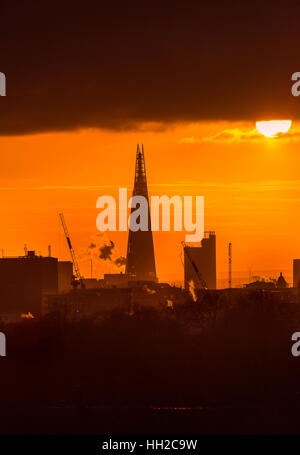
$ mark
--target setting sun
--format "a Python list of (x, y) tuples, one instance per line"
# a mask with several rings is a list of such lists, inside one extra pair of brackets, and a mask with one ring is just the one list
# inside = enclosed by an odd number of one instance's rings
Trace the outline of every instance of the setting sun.
[(291, 120), (273, 120), (269, 121), (260, 121), (256, 122), (256, 127), (259, 132), (266, 137), (271, 138), (275, 138), (282, 134), (284, 134), (288, 132), (291, 126), (292, 122)]

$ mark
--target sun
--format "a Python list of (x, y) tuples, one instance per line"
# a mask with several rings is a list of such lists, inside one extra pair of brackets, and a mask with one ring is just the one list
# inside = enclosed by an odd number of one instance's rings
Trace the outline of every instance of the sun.
[(260, 133), (266, 137), (271, 138), (275, 138), (280, 136), (288, 132), (291, 126), (292, 122), (291, 120), (273, 120), (269, 121), (257, 121), (256, 123), (256, 127), (259, 132)]

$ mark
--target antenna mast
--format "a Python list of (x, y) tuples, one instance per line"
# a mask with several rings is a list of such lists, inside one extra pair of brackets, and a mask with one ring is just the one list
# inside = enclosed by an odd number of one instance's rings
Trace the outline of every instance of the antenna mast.
[(228, 286), (230, 290), (232, 286), (232, 243), (229, 243), (229, 247), (228, 252), (229, 256), (228, 257), (228, 267), (229, 265), (228, 272)]

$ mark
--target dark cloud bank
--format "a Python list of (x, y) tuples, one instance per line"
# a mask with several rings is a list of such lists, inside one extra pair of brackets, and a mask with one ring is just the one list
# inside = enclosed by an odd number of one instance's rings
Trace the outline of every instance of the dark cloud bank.
[(300, 70), (299, 41), (300, 37), (299, 26), (300, 3), (284, 1), (220, 1), (208, 2), (170, 1), (166, 2), (124, 1), (41, 1), (24, 1), (14, 2), (7, 0), (0, 3), (1, 28), (0, 33), (0, 70), (7, 76), (7, 96), (0, 98), (0, 135), (26, 134), (36, 132), (68, 130), (87, 127), (111, 128), (116, 130), (136, 128), (143, 122), (161, 122), (165, 123), (207, 120), (252, 120), (273, 117), (299, 117), (300, 99), (291, 96), (291, 73)]

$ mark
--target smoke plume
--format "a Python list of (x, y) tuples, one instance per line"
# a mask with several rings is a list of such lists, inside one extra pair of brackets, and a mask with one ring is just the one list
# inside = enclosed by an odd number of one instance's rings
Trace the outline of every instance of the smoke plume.
[(117, 259), (115, 259), (114, 263), (119, 267), (125, 266), (126, 264), (126, 258), (123, 256), (118, 257)]
[(111, 241), (110, 240), (110, 244), (105, 244), (101, 247), (99, 248), (100, 254), (99, 253), (99, 258), (105, 260), (110, 260), (111, 262), (111, 258), (114, 247), (114, 243)]
[(197, 296), (195, 290), (195, 285), (193, 280), (190, 280), (189, 283), (189, 291), (192, 297), (194, 302), (198, 301), (197, 300)]

